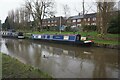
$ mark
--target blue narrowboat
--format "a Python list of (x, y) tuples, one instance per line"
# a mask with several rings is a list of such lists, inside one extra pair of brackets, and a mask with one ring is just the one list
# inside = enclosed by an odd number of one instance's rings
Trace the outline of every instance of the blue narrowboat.
[(49, 42), (47, 41), (53, 42), (62, 43), (67, 44), (65, 43), (69, 44), (74, 45), (72, 44), (78, 45), (82, 45), (80, 44), (85, 45), (89, 45), (93, 44), (93, 41), (91, 40), (87, 40), (87, 38), (86, 37), (82, 37), (80, 34), (74, 35), (57, 35), (43, 34), (32, 34), (32, 39), (35, 40), (40, 40), (45, 41)]

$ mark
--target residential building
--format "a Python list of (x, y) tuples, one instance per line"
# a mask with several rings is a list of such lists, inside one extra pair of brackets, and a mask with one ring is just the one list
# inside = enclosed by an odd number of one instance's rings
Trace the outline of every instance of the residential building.
[(84, 24), (87, 25), (96, 25), (96, 13), (90, 13), (92, 14), (88, 14), (84, 15), (84, 18), (82, 14), (81, 16), (80, 14), (75, 16), (72, 16), (67, 19), (61, 16), (59, 17), (54, 17), (43, 19), (42, 24), (43, 28), (46, 29), (50, 29), (51, 27), (52, 30), (55, 29), (59, 30), (61, 25), (61, 27), (64, 26), (69, 26), (78, 27), (82, 26), (83, 22), (84, 19)]
[(67, 22), (67, 26), (81, 26), (83, 18), (83, 16), (79, 15), (75, 16), (72, 16), (68, 18)]
[(66, 19), (64, 17), (60, 16), (61, 17), (53, 17), (45, 19), (43, 19), (42, 24), (43, 28), (48, 29), (52, 28), (53, 29), (58, 29), (64, 25), (65, 25)]
[(0, 32), (2, 29), (2, 24), (0, 19)]
[(84, 17), (85, 21), (85, 25), (96, 25), (96, 13), (92, 13), (90, 14), (86, 14)]
[(84, 19), (84, 24), (87, 25), (96, 25), (96, 13), (91, 13), (93, 14), (88, 14), (84, 15), (84, 18), (83, 15), (72, 16), (68, 18), (70, 19), (67, 20), (67, 25), (70, 26), (77, 26), (75, 27), (80, 26), (82, 26), (83, 22)]

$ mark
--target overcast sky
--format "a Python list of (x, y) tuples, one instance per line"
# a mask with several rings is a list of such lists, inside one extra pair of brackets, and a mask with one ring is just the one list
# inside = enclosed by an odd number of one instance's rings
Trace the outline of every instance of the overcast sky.
[[(57, 11), (56, 16), (64, 16), (63, 11), (63, 5), (66, 4), (70, 7), (71, 16), (72, 15), (77, 15), (79, 10), (80, 13), (82, 10), (82, 0), (55, 0), (56, 4), (56, 13)], [(10, 10), (14, 10), (18, 8), (24, 4), (24, 0), (0, 0), (0, 21), (1, 19), (3, 23), (5, 19), (6, 18), (8, 13)], [(86, 10), (89, 10), (90, 13), (91, 12), (95, 12), (96, 8), (95, 5), (94, 0), (85, 0), (86, 3), (85, 4), (86, 8), (85, 6)], [(91, 7), (90, 11), (89, 9)]]

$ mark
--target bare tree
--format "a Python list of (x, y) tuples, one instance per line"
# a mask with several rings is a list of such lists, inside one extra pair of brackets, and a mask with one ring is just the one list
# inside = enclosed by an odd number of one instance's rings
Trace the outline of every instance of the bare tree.
[(70, 15), (70, 7), (66, 4), (64, 5), (63, 6), (63, 11), (66, 18), (68, 18)]
[(20, 16), (19, 14), (20, 20), (20, 24), (22, 28), (20, 29), (27, 30), (28, 30), (30, 26), (28, 25), (30, 22), (30, 15), (26, 8), (25, 7), (21, 7), (20, 12)]
[(14, 10), (12, 10), (8, 12), (8, 20), (10, 24), (10, 28), (14, 28), (14, 26), (15, 14)]
[(14, 14), (15, 18), (15, 21), (14, 19), (15, 24), (14, 22), (15, 28), (16, 30), (20, 30), (19, 29), (20, 24), (19, 26), (20, 22), (20, 13), (19, 9), (16, 9), (15, 12), (15, 16)]
[(101, 34), (106, 34), (107, 33), (108, 25), (111, 15), (112, 12), (115, 4), (115, 0), (110, 1), (104, 0), (103, 1), (97, 0), (96, 4), (97, 2), (97, 12), (98, 10), (97, 19), (98, 32)]
[(54, 11), (52, 11), (54, 7), (54, 1), (52, 0), (26, 0), (25, 5), (28, 10), (30, 13), (36, 25), (34, 26), (37, 26), (41, 31), (42, 29), (42, 20), (46, 17), (50, 15), (52, 15), (50, 16), (54, 15)]

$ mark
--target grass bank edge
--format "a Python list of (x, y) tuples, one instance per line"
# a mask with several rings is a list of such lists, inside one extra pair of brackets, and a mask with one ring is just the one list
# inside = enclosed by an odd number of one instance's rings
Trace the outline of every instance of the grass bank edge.
[[(2, 70), (3, 74), (2, 76), (5, 78), (12, 78), (12, 77), (19, 78), (18, 76), (20, 76), (20, 78), (42, 78), (47, 78), (51, 80), (52, 79), (53, 80), (53, 78), (49, 75), (48, 74), (43, 72), (39, 69), (37, 69), (29, 65), (27, 65), (23, 63), (22, 63), (18, 60), (14, 58), (9, 56), (9, 55), (4, 54), (0, 52), (0, 55), (2, 55), (2, 68), (3, 72)], [(19, 70), (15, 71), (17, 70), (13, 70), (15, 69), (11, 67), (16, 66), (17, 69), (20, 69), (18, 73), (17, 71)], [(35, 75), (34, 74), (34, 73), (38, 75), (37, 76)], [(10, 77), (8, 77), (9, 73), (10, 75)], [(29, 75), (33, 75), (34, 76), (29, 76)], [(9, 68), (7, 67), (9, 64)], [(15, 65), (19, 65), (19, 67), (17, 66)], [(7, 71), (10, 70), (12, 71)], [(11, 73), (12, 73), (11, 75), (10, 73)]]

